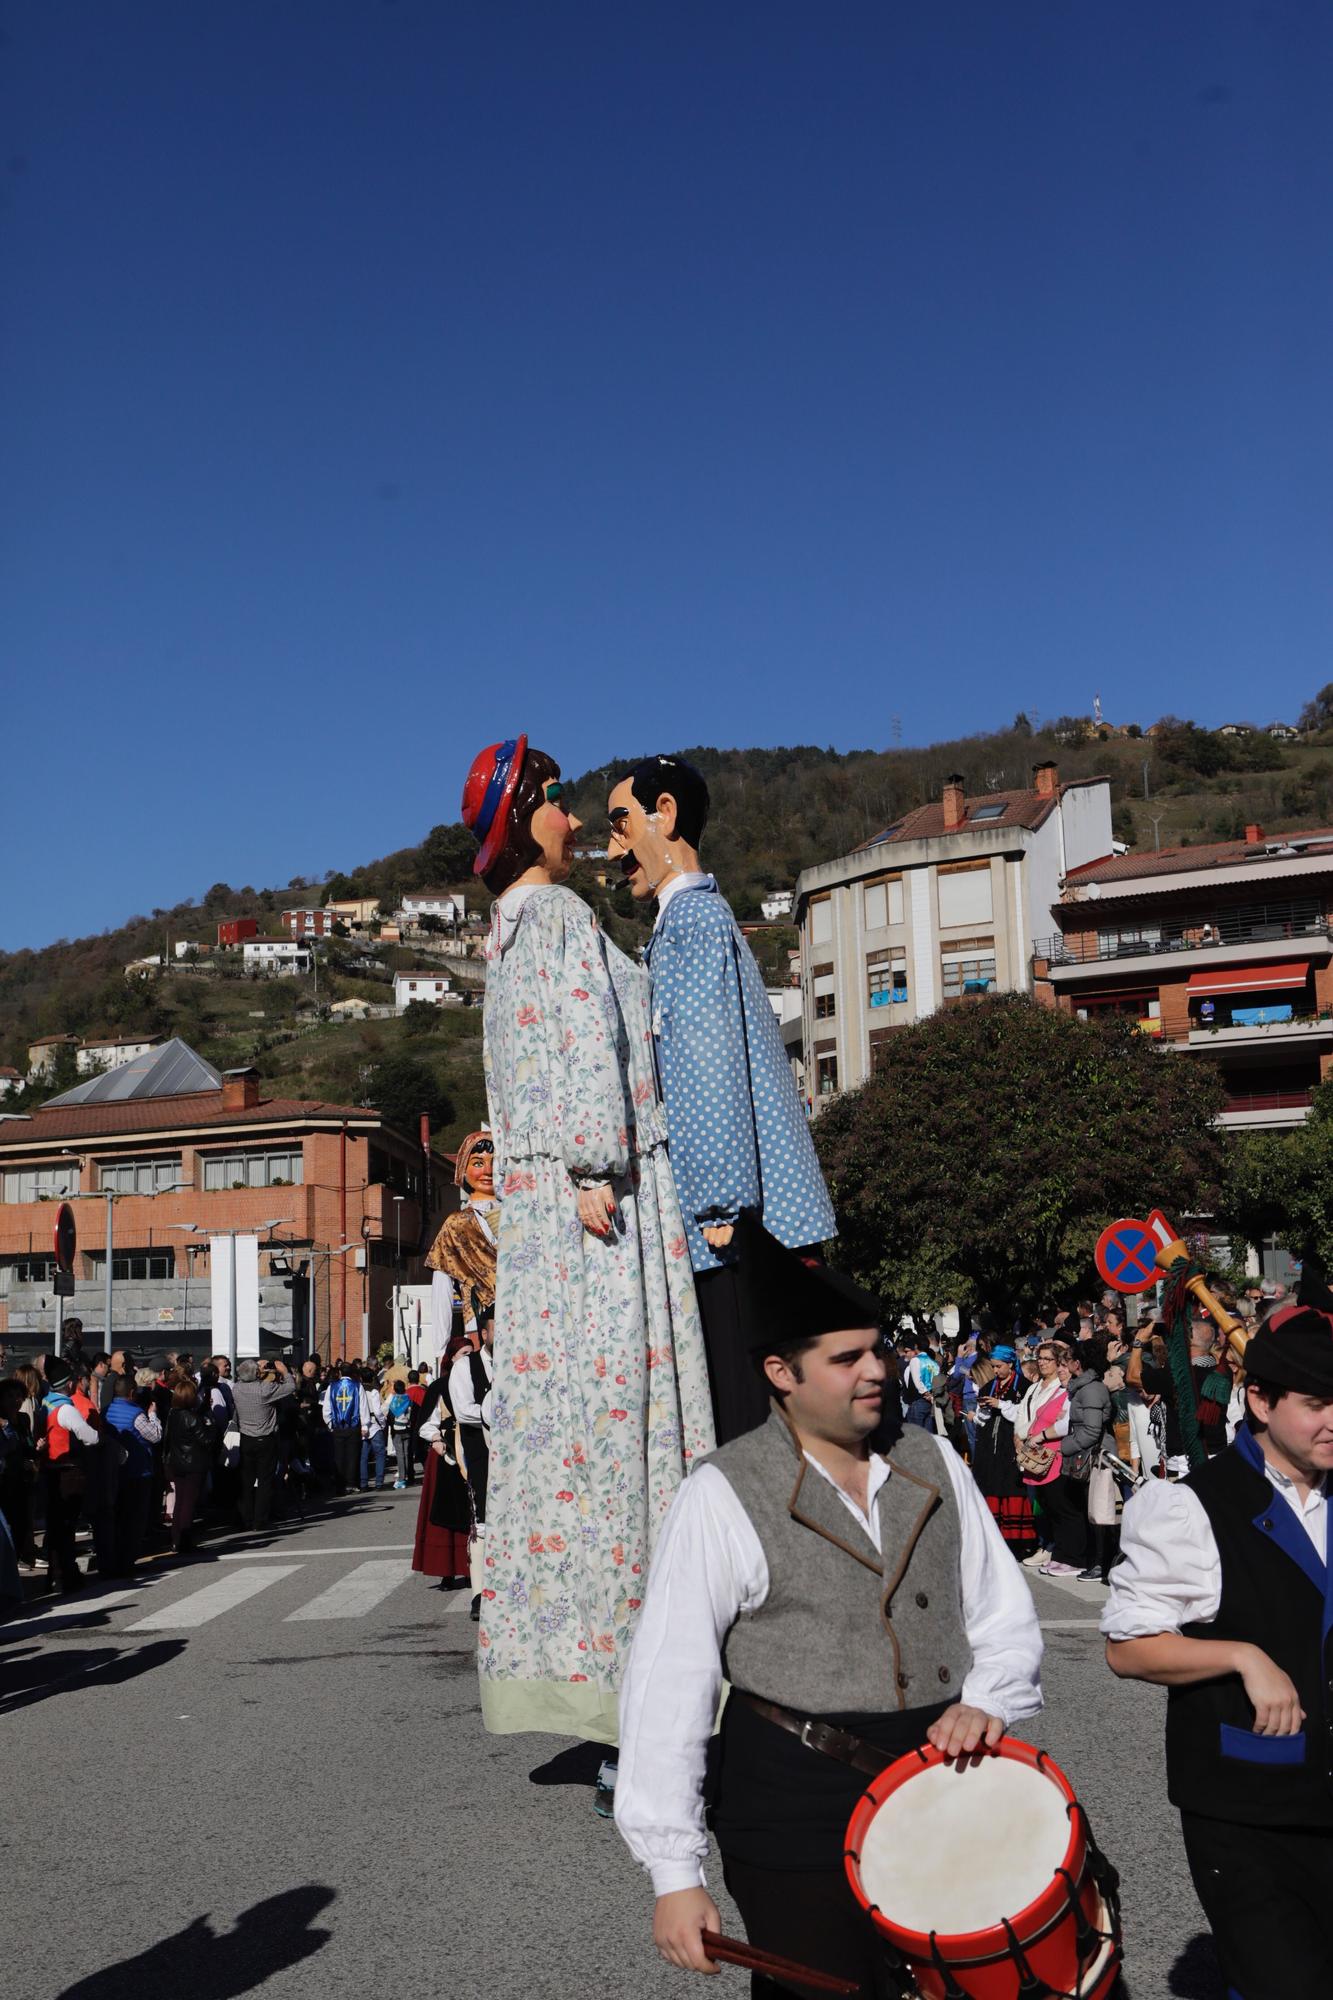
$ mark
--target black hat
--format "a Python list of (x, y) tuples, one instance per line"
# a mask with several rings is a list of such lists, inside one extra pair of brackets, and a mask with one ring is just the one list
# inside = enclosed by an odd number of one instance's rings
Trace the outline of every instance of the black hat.
[(1248, 1377), (1301, 1393), (1321, 1397), (1333, 1397), (1333, 1295), (1321, 1264), (1312, 1256), (1306, 1256), (1295, 1302), (1270, 1314), (1246, 1345), (1243, 1366)]
[(48, 1387), (59, 1387), (71, 1379), (72, 1371), (67, 1361), (58, 1356), (52, 1354), (44, 1357), (43, 1370)]
[(887, 1317), (883, 1302), (822, 1262), (811, 1261), (777, 1241), (765, 1228), (753, 1212), (744, 1212), (738, 1220), (733, 1240), (738, 1255), (741, 1331), (746, 1349), (761, 1356), (794, 1342), (830, 1333), (884, 1325)]

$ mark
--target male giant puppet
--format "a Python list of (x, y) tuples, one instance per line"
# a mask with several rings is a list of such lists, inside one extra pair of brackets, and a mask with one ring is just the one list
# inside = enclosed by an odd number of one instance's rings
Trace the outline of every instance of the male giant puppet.
[(698, 847), (710, 808), (707, 785), (696, 769), (676, 757), (645, 759), (610, 794), (611, 844), (636, 900), (657, 897), (658, 915), (646, 955), (652, 989), (652, 1021), (673, 1169), (681, 1204), (703, 1325), (719, 1443), (767, 1421), (768, 1395), (742, 1343), (737, 1269), (731, 1250), (733, 1228), (742, 1211), (754, 1212), (776, 1240), (792, 1249), (815, 1248), (835, 1233), (835, 1218), (761, 973), (727, 902), (700, 866)]

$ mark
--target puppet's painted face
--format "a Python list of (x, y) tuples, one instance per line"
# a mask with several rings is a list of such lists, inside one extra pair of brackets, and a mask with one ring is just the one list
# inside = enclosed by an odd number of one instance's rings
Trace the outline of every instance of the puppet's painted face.
[(665, 837), (665, 826), (659, 814), (649, 815), (634, 795), (631, 779), (625, 779), (612, 790), (608, 802), (608, 815), (612, 826), (607, 850), (613, 859), (617, 859), (635, 900), (645, 900), (653, 896), (670, 869), (671, 863)]
[(493, 1194), (494, 1182), (494, 1162), (493, 1147), (490, 1141), (481, 1141), (471, 1152), (464, 1171), (465, 1182), (470, 1193), (489, 1198)]
[(533, 814), (529, 824), (531, 836), (540, 851), (540, 860), (537, 866), (545, 871), (547, 877), (553, 884), (565, 881), (570, 873), (576, 836), (583, 823), (566, 809), (563, 799), (563, 786), (557, 778), (544, 787), (543, 802)]

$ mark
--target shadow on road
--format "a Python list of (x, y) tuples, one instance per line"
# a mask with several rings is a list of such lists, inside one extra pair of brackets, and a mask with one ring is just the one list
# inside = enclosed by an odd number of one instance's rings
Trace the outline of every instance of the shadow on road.
[(1225, 2000), (1225, 1989), (1218, 1965), (1214, 1944), (1209, 1934), (1201, 1933), (1195, 1936), (1175, 1960), (1169, 1976), (1169, 1993), (1178, 2000)]
[(5, 1716), (58, 1694), (65, 1695), (90, 1687), (104, 1688), (120, 1685), (172, 1660), (185, 1650), (185, 1641), (165, 1640), (127, 1649), (87, 1649), (72, 1653), (64, 1649), (48, 1652), (35, 1647), (13, 1650), (0, 1657), (0, 1716)]
[(313, 1919), (335, 1899), (336, 1892), (326, 1885), (312, 1884), (264, 1900), (239, 1915), (231, 1932), (216, 1932), (207, 1913), (151, 1948), (99, 1971), (63, 1990), (57, 2000), (176, 2000), (186, 1991), (192, 2000), (235, 2000), (260, 1988), (273, 1975), (321, 1950), (333, 1933), (314, 1926)]

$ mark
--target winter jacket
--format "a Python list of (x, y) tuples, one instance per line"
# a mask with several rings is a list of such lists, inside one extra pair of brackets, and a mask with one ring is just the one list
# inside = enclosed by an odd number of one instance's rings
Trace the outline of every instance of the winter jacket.
[(1088, 1457), (1099, 1449), (1112, 1420), (1112, 1411), (1110, 1395), (1103, 1382), (1092, 1373), (1083, 1370), (1068, 1383), (1069, 1411), (1069, 1429), (1060, 1444), (1063, 1471), (1070, 1472), (1076, 1463)]

